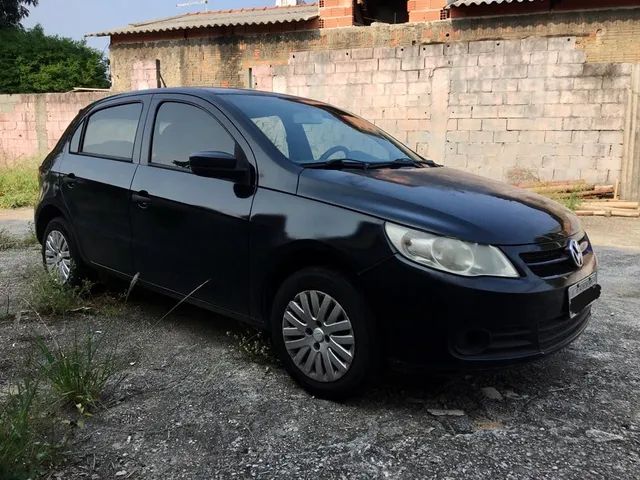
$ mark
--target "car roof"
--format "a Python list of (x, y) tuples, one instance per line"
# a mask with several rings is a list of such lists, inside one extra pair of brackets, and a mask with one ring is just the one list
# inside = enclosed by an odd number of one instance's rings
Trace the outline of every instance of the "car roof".
[(289, 97), (291, 96), (275, 93), (248, 89), (228, 88), (194, 87), (173, 87), (169, 88), (164, 88), (133, 91), (122, 93), (107, 97), (103, 100), (110, 100), (134, 96), (154, 94), (174, 94), (193, 95), (202, 97), (205, 96), (215, 96), (236, 94), (277, 97)]

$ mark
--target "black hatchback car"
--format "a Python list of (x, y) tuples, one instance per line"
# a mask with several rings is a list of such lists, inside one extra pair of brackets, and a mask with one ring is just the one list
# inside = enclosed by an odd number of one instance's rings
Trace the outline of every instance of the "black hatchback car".
[(141, 284), (240, 320), (270, 331), (275, 348), (292, 377), (314, 394), (337, 397), (353, 393), (381, 367), (383, 359), (441, 369), (491, 366), (538, 358), (566, 346), (582, 332), (591, 318), (591, 305), (600, 295), (595, 254), (577, 218), (561, 205), (540, 196), (503, 184), (440, 166), (423, 158), (363, 119), (329, 105), (310, 100), (253, 91), (218, 89), (166, 89), (113, 96), (82, 110), (41, 167), (41, 195), (35, 218), (45, 266), (62, 282), (74, 283), (90, 270), (101, 270), (128, 279), (138, 274)]

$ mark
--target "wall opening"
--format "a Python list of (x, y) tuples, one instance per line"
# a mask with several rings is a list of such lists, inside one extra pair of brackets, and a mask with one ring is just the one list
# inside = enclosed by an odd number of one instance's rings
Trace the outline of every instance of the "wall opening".
[(409, 16), (407, 0), (358, 0), (356, 4), (356, 23), (363, 25), (369, 25), (375, 22), (387, 23), (391, 24), (404, 23), (408, 22)]

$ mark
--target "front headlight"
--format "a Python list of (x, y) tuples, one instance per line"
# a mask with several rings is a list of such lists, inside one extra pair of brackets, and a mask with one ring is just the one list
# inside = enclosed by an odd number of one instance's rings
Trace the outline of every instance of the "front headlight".
[(457, 239), (438, 236), (389, 223), (385, 223), (385, 227), (387, 235), (391, 242), (403, 256), (417, 263), (439, 270), (463, 276), (489, 276), (515, 278), (520, 276), (506, 256), (497, 247), (465, 242)]

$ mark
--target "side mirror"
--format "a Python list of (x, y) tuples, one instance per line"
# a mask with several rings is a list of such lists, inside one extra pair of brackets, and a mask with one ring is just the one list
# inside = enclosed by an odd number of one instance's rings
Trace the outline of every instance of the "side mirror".
[(192, 172), (196, 175), (204, 177), (225, 179), (239, 181), (246, 177), (247, 170), (238, 166), (239, 162), (235, 156), (224, 152), (208, 151), (193, 153), (189, 159), (189, 165)]

